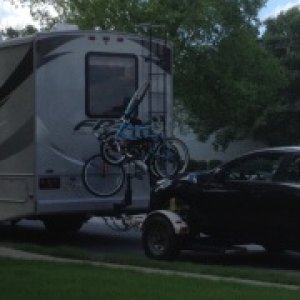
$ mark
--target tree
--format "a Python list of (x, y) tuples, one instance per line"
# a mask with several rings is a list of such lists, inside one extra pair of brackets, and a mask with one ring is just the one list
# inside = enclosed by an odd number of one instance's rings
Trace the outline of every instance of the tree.
[(267, 131), (271, 133), (268, 139), (269, 143), (274, 144), (298, 144), (300, 141), (300, 84), (299, 86), (300, 78), (300, 11), (298, 7), (294, 7), (287, 11), (281, 13), (275, 18), (268, 19), (266, 22), (266, 30), (263, 36), (263, 43), (268, 50), (277, 58), (285, 69), (288, 79), (288, 83), (285, 88), (281, 93), (281, 101), (277, 103), (266, 112), (265, 123), (260, 129), (259, 135), (266, 135)]
[(14, 38), (21, 37), (25, 36), (32, 35), (38, 31), (35, 27), (31, 25), (27, 25), (22, 29), (17, 29), (12, 27), (8, 27), (3, 30), (2, 31), (1, 33), (4, 38)]
[(278, 96), (286, 81), (285, 74), (276, 58), (269, 54), (259, 43), (257, 38), (259, 23), (257, 16), (259, 9), (265, 4), (265, 0), (153, 0), (30, 0), (31, 10), (35, 16), (48, 25), (51, 20), (46, 5), (53, 5), (58, 14), (52, 21), (66, 21), (78, 24), (83, 29), (89, 29), (97, 26), (103, 29), (114, 29), (122, 31), (135, 31), (135, 25), (141, 23), (165, 24), (168, 35), (175, 45), (175, 96), (179, 103), (183, 105), (188, 115), (188, 123), (195, 131), (201, 140), (205, 141), (212, 133), (216, 133), (215, 145), (225, 147), (233, 140), (249, 137), (256, 137), (262, 140), (268, 140), (268, 134), (260, 136), (257, 132), (266, 120), (265, 116), (269, 107), (274, 105), (280, 101)]
[(207, 49), (197, 55), (193, 61), (194, 67), (192, 65), (186, 69), (189, 73), (192, 68), (192, 73), (181, 74), (181, 88), (188, 88), (192, 92), (185, 97), (185, 89), (180, 92), (182, 101), (186, 103), (185, 107), (188, 111), (189, 121), (199, 136), (200, 140), (206, 140), (211, 134), (215, 132), (215, 146), (226, 148), (231, 141), (247, 138), (252, 138), (267, 141), (269, 133), (264, 136), (257, 135), (261, 125), (265, 120), (265, 112), (279, 101), (279, 91), (286, 81), (283, 71), (276, 59), (269, 55), (265, 49), (259, 45), (255, 38), (242, 30), (233, 33), (221, 41), (216, 49)]

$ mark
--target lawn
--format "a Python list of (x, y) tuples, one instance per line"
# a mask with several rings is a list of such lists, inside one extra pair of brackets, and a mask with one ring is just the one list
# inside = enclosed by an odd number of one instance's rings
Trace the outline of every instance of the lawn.
[(238, 299), (287, 300), (300, 298), (300, 291), (290, 291), (285, 289), (257, 287), (241, 284), (208, 281), (204, 280), (180, 278), (181, 277), (138, 273), (130, 271), (121, 271), (84, 265), (25, 261), (17, 260), (0, 259), (0, 281), (1, 299), (43, 300), (54, 299), (64, 300), (89, 299), (97, 299), (148, 300), (170, 299), (174, 300), (179, 299), (194, 299), (217, 300), (228, 299), (233, 300)]
[(284, 272), (253, 268), (255, 267), (235, 266), (228, 266), (218, 265), (212, 265), (189, 261), (180, 261), (180, 257), (175, 261), (158, 261), (150, 259), (144, 256), (125, 255), (117, 254), (104, 254), (91, 256), (89, 252), (85, 251), (80, 248), (65, 246), (53, 246), (53, 247), (34, 244), (13, 244), (11, 243), (7, 245), (17, 249), (59, 257), (71, 258), (85, 260), (90, 260), (102, 262), (106, 262), (145, 267), (167, 270), (172, 270), (200, 274), (217, 275), (227, 277), (231, 277), (256, 280), (275, 283), (295, 285), (300, 286), (300, 274), (296, 272)]

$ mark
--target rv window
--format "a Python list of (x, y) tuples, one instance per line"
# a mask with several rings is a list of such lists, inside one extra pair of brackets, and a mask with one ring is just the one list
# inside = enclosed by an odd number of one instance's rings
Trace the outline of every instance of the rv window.
[(99, 54), (93, 54), (95, 53), (87, 55), (87, 115), (94, 117), (120, 117), (123, 113), (128, 102), (134, 93), (137, 87), (137, 64), (135, 56), (123, 55)]

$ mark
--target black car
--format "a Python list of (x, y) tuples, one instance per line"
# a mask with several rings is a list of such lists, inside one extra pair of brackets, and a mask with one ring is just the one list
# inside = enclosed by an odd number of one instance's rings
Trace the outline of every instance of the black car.
[(188, 247), (190, 242), (202, 236), (211, 237), (216, 240), (232, 245), (254, 243), (262, 245), (269, 251), (281, 251), (285, 249), (300, 249), (300, 147), (282, 147), (255, 151), (242, 156), (210, 171), (190, 173), (183, 177), (176, 179), (159, 181), (153, 190), (150, 207), (150, 211), (165, 210), (172, 210), (188, 225), (189, 233), (185, 235), (173, 235), (173, 229), (169, 221), (158, 217), (146, 220), (143, 229), (143, 241), (146, 254), (156, 258), (166, 258), (176, 254), (180, 248)]

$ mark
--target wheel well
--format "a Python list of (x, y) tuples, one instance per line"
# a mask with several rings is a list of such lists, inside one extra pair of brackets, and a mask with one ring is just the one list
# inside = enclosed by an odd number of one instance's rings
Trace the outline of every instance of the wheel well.
[(159, 212), (156, 212), (152, 214), (148, 217), (147, 217), (142, 226), (142, 231), (144, 231), (146, 226), (151, 222), (154, 220), (152, 219), (159, 218), (164, 219), (171, 227), (174, 230), (173, 224), (171, 223), (170, 219), (166, 217), (167, 216)]
[(159, 217), (163, 219), (169, 224), (176, 235), (185, 235), (189, 233), (189, 227), (187, 223), (181, 218), (181, 216), (174, 212), (170, 210), (160, 210), (150, 213), (144, 222), (142, 226), (142, 232), (148, 224), (155, 218)]

